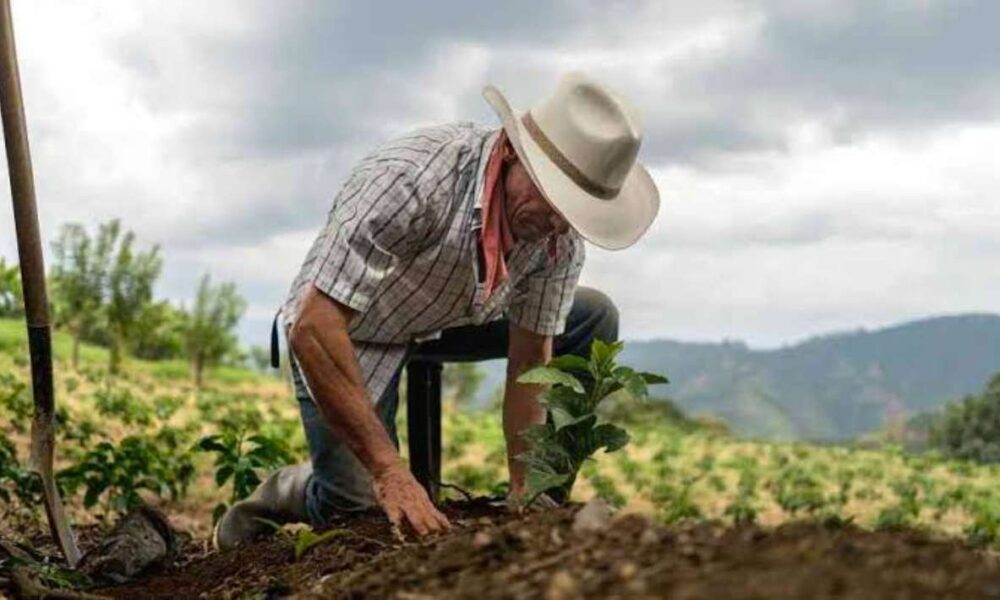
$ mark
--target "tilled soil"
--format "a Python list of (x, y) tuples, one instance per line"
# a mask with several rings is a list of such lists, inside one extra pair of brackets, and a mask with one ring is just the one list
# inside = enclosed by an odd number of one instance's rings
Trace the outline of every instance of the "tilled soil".
[(764, 599), (1000, 599), (1000, 559), (953, 540), (936, 539), (917, 532), (870, 532), (851, 527), (832, 528), (814, 523), (793, 523), (772, 530), (755, 527), (729, 528), (708, 524), (667, 528), (635, 515), (613, 519), (603, 530), (580, 534), (573, 531), (574, 507), (513, 518), (484, 502), (445, 507), (457, 529), (429, 541), (399, 543), (380, 514), (365, 514), (334, 526), (348, 528), (352, 533), (317, 547), (296, 563), (289, 540), (267, 539), (223, 553), (208, 553), (126, 586), (96, 591), (116, 598), (268, 598), (290, 596), (301, 598), (393, 598), (404, 600), (431, 598), (543, 598), (553, 600), (577, 598)]

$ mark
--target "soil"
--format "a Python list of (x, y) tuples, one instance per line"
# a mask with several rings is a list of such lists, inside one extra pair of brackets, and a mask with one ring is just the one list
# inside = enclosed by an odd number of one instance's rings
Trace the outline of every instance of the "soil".
[(832, 527), (799, 521), (770, 530), (753, 526), (734, 528), (711, 524), (667, 528), (636, 515), (617, 517), (599, 531), (576, 533), (573, 526), (577, 506), (514, 517), (482, 500), (444, 507), (456, 529), (431, 540), (399, 542), (380, 513), (367, 513), (333, 525), (351, 532), (316, 547), (295, 562), (290, 539), (268, 538), (222, 553), (208, 551), (204, 542), (182, 540), (182, 556), (176, 564), (125, 585), (91, 591), (114, 598), (393, 598), (401, 600), (432, 598), (540, 598), (558, 600), (577, 598), (753, 599), (1000, 599), (1000, 557), (953, 541), (913, 531), (865, 531), (852, 526)]

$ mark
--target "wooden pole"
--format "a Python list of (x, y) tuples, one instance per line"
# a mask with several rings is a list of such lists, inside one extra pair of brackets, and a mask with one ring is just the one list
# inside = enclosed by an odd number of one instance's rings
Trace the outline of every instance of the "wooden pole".
[(31, 456), (32, 467), (42, 478), (46, 511), (51, 531), (70, 566), (74, 568), (81, 558), (55, 483), (53, 470), (55, 411), (51, 349), (51, 336), (45, 280), (45, 273), (36, 206), (32, 170), (18, 69), (11, 10), (9, 0), (0, 0), (0, 103), (14, 212), (17, 241), (27, 324), (35, 414), (32, 425)]

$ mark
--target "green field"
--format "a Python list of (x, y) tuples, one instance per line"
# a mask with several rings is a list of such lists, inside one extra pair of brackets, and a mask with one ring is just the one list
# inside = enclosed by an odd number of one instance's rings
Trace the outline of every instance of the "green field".
[[(625, 407), (625, 425), (634, 440), (621, 452), (605, 455), (586, 465), (574, 494), (581, 501), (597, 492), (625, 510), (651, 513), (664, 522), (710, 519), (773, 525), (797, 518), (820, 518), (833, 525), (852, 522), (872, 528), (918, 527), (987, 544), (995, 543), (1000, 525), (1000, 469), (928, 455), (908, 455), (893, 447), (875, 450), (793, 443), (768, 443), (737, 439), (716, 428), (690, 423), (656, 407)], [(153, 362), (129, 360), (122, 376), (108, 376), (104, 349), (84, 345), (80, 370), (73, 372), (68, 365), (69, 339), (61, 334), (55, 336), (57, 402), (63, 407), (57, 452), (70, 512), (78, 523), (91, 522), (142, 497), (164, 507), (177, 526), (203, 537), (210, 529), (213, 509), (252, 488), (254, 474), (261, 475), (280, 462), (305, 460), (305, 445), (291, 391), (285, 381), (236, 368), (211, 370), (201, 391), (192, 386), (187, 365), (179, 361)], [(22, 476), (30, 411), (26, 346), (22, 322), (0, 320), (0, 432), (12, 441), (16, 457), (0, 454), (7, 461), (0, 468), (0, 517), (17, 528), (42, 523), (40, 514), (23, 506), (33, 498)], [(462, 409), (451, 398), (446, 401), (444, 480), (474, 493), (499, 493), (507, 471), (498, 411)], [(217, 465), (221, 452), (198, 442), (211, 434), (219, 446), (236, 452)]]

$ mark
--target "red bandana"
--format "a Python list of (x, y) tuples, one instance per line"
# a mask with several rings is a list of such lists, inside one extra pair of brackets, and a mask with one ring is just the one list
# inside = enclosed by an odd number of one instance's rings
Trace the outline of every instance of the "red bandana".
[[(486, 266), (484, 302), (491, 296), (492, 292), (509, 277), (504, 257), (511, 251), (516, 241), (511, 232), (505, 209), (505, 191), (503, 183), (503, 166), (505, 161), (517, 157), (505, 133), (502, 129), (487, 162), (484, 177), (482, 208), (483, 219), (482, 240)], [(548, 257), (550, 266), (557, 260), (557, 236), (551, 236), (548, 241)]]

